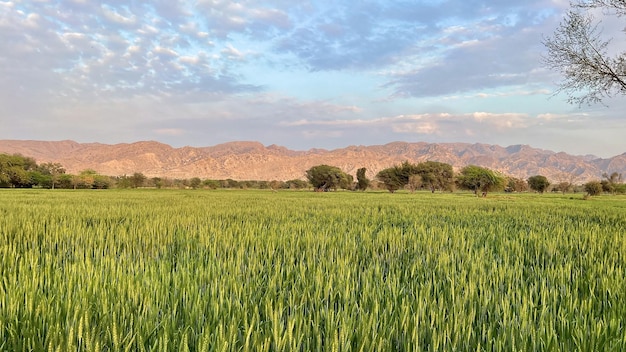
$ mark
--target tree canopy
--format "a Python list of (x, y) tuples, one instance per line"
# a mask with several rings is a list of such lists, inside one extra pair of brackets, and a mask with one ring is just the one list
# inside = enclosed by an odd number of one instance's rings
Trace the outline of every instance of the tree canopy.
[(393, 193), (399, 189), (401, 189), (406, 184), (403, 178), (402, 173), (402, 166), (395, 166), (393, 167), (384, 169), (378, 172), (375, 178), (380, 181), (389, 192)]
[(17, 188), (32, 187), (33, 183), (33, 174), (37, 172), (37, 165), (34, 159), (16, 154), (12, 155), (4, 154), (0, 154), (0, 187), (15, 187)]
[(529, 177), (527, 181), (529, 186), (531, 189), (540, 193), (544, 193), (548, 188), (550, 184), (549, 180), (544, 176), (540, 175), (537, 175)]
[(319, 165), (313, 167), (306, 171), (306, 177), (316, 190), (325, 191), (332, 189), (335, 190), (338, 188), (349, 188), (352, 182), (352, 176), (348, 175), (338, 168), (333, 166), (325, 165)]
[(506, 179), (502, 176), (489, 169), (474, 165), (469, 165), (462, 169), (459, 176), (457, 178), (457, 183), (460, 188), (474, 191), (475, 195), (481, 192), (485, 195), (489, 192), (498, 190), (504, 187)]
[(423, 162), (416, 165), (406, 161), (401, 164), (393, 167), (382, 170), (377, 174), (377, 179), (384, 184), (390, 192), (394, 192), (399, 189), (408, 186), (413, 191), (420, 187), (424, 187), (434, 192), (437, 190), (452, 190), (454, 183), (454, 172), (451, 165), (444, 163), (432, 161)]
[(357, 177), (357, 182), (356, 189), (359, 190), (364, 191), (368, 188), (370, 184), (370, 180), (366, 177), (366, 173), (367, 169), (365, 168), (359, 168), (356, 175)]

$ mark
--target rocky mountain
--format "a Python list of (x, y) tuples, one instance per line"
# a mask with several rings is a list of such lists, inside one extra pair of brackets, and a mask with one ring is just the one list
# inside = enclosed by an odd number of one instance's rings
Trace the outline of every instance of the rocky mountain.
[(626, 175), (626, 153), (607, 159), (590, 156), (577, 156), (533, 148), (527, 145), (516, 145), (505, 147), (483, 144), (451, 143), (417, 143), (395, 142), (383, 145), (365, 146), (351, 146), (335, 150), (313, 149), (306, 151), (296, 151), (274, 145), (266, 146), (257, 142), (233, 142), (207, 147), (188, 147), (176, 148), (154, 141), (145, 141), (127, 144), (78, 143), (73, 141), (48, 141), (0, 140), (0, 153), (19, 154), (34, 158), (38, 163), (57, 162), (63, 165), (69, 173), (77, 173), (85, 169), (92, 169), (104, 175), (129, 175), (138, 171), (149, 177), (189, 178), (194, 177), (215, 179), (256, 180), (283, 180), (304, 178), (306, 170), (315, 165), (327, 164), (339, 167), (350, 174), (355, 175), (358, 168), (366, 166), (370, 179), (380, 170), (407, 160), (416, 163), (430, 160), (449, 163), (457, 170), (469, 164), (483, 166), (515, 177), (526, 178), (533, 175), (544, 175), (554, 182), (564, 181), (581, 182), (600, 178), (604, 172), (618, 172)]

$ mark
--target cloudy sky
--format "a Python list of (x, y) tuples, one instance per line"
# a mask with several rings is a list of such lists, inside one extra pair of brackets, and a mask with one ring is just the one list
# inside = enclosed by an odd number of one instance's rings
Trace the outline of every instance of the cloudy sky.
[[(353, 0), (349, 1), (301, 0), (236, 1), (214, 0), (115, 0), (103, 1), (81, 0), (0, 0), (0, 139), (75, 140), (79, 142), (125, 143), (152, 139), (175, 146), (208, 146), (235, 140), (252, 140), (299, 150), (380, 144), (396, 141), (461, 142), (507, 145), (524, 144), (549, 150), (609, 157), (626, 152), (626, 98), (611, 99), (601, 105), (582, 108), (565, 103), (565, 96), (552, 96), (560, 76), (543, 68), (540, 59), (545, 53), (541, 40), (552, 33), (569, 7), (568, 0)], [(613, 27), (616, 36), (623, 36), (619, 27)]]

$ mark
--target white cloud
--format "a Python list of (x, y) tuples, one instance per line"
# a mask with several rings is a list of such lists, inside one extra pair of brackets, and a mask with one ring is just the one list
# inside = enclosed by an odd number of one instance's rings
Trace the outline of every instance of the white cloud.
[(127, 25), (132, 25), (136, 23), (138, 19), (134, 15), (129, 13), (125, 16), (112, 9), (108, 6), (102, 5), (101, 7), (103, 16), (110, 21), (118, 24)]

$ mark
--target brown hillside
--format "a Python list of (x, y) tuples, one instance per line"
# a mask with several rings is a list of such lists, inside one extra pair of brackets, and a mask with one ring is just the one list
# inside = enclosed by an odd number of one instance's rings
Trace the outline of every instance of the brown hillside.
[(312, 149), (308, 151), (294, 151), (277, 145), (265, 146), (257, 142), (233, 142), (202, 148), (189, 147), (175, 148), (162, 143), (151, 141), (110, 145), (95, 143), (79, 143), (72, 141), (46, 141), (0, 140), (0, 153), (17, 153), (34, 158), (39, 162), (60, 162), (71, 174), (86, 169), (93, 169), (102, 174), (111, 175), (125, 175), (140, 172), (150, 177), (190, 178), (195, 177), (216, 179), (257, 180), (283, 180), (303, 178), (307, 169), (318, 164), (327, 164), (339, 167), (354, 176), (358, 167), (368, 168), (368, 176), (372, 177), (380, 170), (408, 160), (415, 163), (430, 160), (448, 163), (457, 169), (470, 164), (487, 167), (509, 175), (524, 178), (534, 175), (544, 175), (554, 182), (569, 179), (579, 182), (600, 178), (604, 172), (618, 172), (626, 175), (626, 153), (607, 159), (603, 159), (586, 156), (577, 156), (538, 149), (525, 145), (517, 145), (506, 147), (483, 144), (449, 143), (434, 144), (421, 142), (415, 143), (395, 142), (384, 145), (366, 146), (352, 146), (334, 150)]

